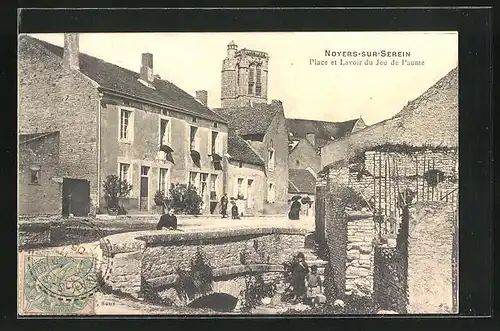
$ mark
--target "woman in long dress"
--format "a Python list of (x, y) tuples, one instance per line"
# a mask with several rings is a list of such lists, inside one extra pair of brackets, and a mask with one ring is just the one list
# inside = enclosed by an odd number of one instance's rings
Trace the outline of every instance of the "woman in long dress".
[(289, 214), (289, 219), (294, 220), (298, 220), (299, 218), (299, 217), (301, 206), (300, 202), (298, 200), (294, 200), (291, 205), (290, 211)]

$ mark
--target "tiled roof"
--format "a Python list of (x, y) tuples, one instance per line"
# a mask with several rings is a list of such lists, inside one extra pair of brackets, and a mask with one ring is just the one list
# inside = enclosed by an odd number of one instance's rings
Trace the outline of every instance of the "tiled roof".
[(315, 187), (316, 179), (308, 170), (302, 169), (289, 169), (289, 186), (288, 193), (302, 193), (315, 194)]
[(273, 100), (270, 104), (264, 103), (256, 103), (251, 107), (216, 108), (212, 110), (224, 118), (227, 119), (229, 127), (237, 134), (241, 136), (254, 135), (264, 135), (275, 116), (280, 113), (284, 113), (283, 106), (280, 101)]
[[(192, 96), (172, 83), (162, 79), (155, 78), (152, 84), (156, 89), (149, 88), (138, 81), (139, 73), (132, 71), (83, 53), (80, 53), (80, 71), (104, 88), (123, 93), (150, 101), (181, 109), (188, 113), (202, 117), (211, 120), (225, 122), (221, 117), (199, 102)], [(21, 41), (26, 41), (36, 43), (62, 59), (63, 53), (63, 48), (29, 36), (21, 36)], [(138, 61), (138, 68), (140, 64)]]
[(331, 137), (337, 139), (346, 135), (351, 132), (358, 119), (351, 120), (343, 122), (332, 122), (301, 119), (292, 119), (288, 118), (286, 121), (288, 129), (292, 135), (291, 138), (305, 138), (308, 133), (314, 133), (316, 141), (317, 147), (322, 147), (331, 140)]
[(235, 160), (240, 161), (251, 164), (260, 165), (264, 165), (263, 161), (255, 152), (244, 139), (233, 132), (230, 131), (228, 135), (228, 153), (231, 157), (231, 158)]
[(51, 132), (45, 132), (30, 134), (19, 134), (19, 143), (21, 144), (26, 142), (31, 141), (45, 137), (51, 135), (55, 134), (59, 134), (59, 131), (53, 131)]

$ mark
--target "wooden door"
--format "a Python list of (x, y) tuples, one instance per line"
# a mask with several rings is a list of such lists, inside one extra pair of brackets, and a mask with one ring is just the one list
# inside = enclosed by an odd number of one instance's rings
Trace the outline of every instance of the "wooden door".
[(151, 168), (144, 166), (141, 167), (140, 188), (140, 210), (148, 211), (149, 199), (149, 169)]
[(66, 216), (71, 214), (75, 216), (88, 216), (90, 209), (90, 185), (88, 180), (63, 178), (63, 189), (62, 214)]

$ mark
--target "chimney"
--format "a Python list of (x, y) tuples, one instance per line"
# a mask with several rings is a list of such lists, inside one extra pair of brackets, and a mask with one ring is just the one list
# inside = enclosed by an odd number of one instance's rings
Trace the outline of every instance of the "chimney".
[(200, 90), (196, 91), (196, 99), (197, 99), (204, 105), (208, 107), (208, 92), (205, 90)]
[(306, 140), (310, 142), (313, 146), (316, 146), (315, 141), (315, 134), (313, 133), (307, 133), (306, 136)]
[(67, 68), (71, 68), (79, 70), (79, 37), (78, 33), (64, 33), (64, 45), (63, 62), (63, 66)]
[(149, 53), (142, 53), (142, 60), (140, 74), (140, 79), (146, 82), (151, 83), (152, 83), (154, 79), (153, 70), (153, 54)]

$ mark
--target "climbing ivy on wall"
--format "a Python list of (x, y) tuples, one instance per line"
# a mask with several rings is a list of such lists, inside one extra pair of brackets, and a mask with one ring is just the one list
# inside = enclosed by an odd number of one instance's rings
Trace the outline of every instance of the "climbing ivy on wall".
[(187, 271), (178, 267), (176, 272), (178, 276), (176, 284), (176, 288), (178, 295), (181, 299), (193, 299), (198, 295), (206, 295), (212, 291), (213, 279), (213, 269), (201, 247), (199, 247), (190, 262), (190, 267)]

